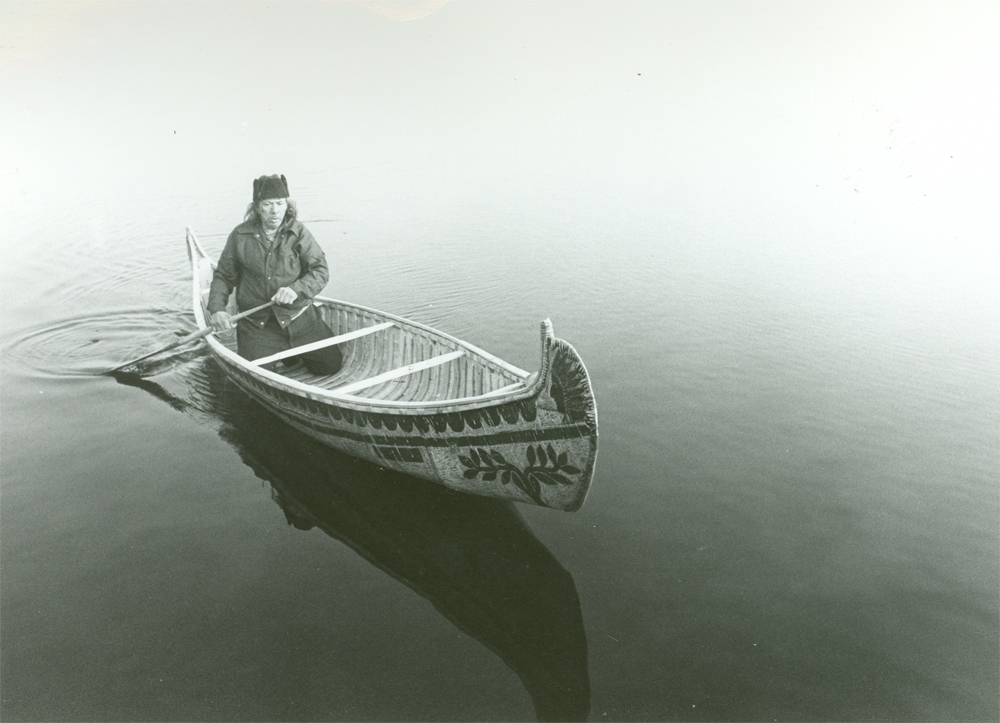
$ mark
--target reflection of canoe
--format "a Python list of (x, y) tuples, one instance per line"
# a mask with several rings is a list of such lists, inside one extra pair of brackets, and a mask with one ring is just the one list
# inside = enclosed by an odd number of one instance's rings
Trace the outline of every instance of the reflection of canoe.
[(434, 485), (417, 483), (391, 471), (372, 479), (372, 470), (350, 464), (351, 460), (318, 445), (254, 405), (258, 413), (241, 415), (239, 426), (224, 434), (238, 448), (245, 463), (270, 483), (290, 523), (300, 528), (311, 524), (351, 547), (370, 562), (425, 597), (457, 627), (495, 652), (522, 680), (541, 720), (585, 720), (589, 711), (589, 685), (586, 637), (577, 593), (571, 576), (536, 538), (509, 502), (455, 494)]
[[(542, 322), (542, 355), (540, 372), (529, 374), (467, 343), (416, 322), (360, 306), (318, 297), (314, 304), (333, 331), (344, 356), (344, 368), (334, 376), (318, 377), (300, 367), (276, 363), (308, 349), (302, 348), (251, 362), (236, 354), (233, 334), (208, 336), (209, 351), (236, 385), (291, 425), (327, 445), (402, 472), (441, 483), (458, 490), (572, 511), (583, 505), (592, 478), (597, 446), (597, 414), (589, 377), (576, 351), (567, 342), (554, 338), (549, 321)], [(186, 240), (194, 278), (194, 315), (200, 328), (206, 327), (208, 289), (213, 275), (213, 263), (189, 229)]]
[(285, 424), (231, 387), (227, 388), (219, 371), (209, 364), (201, 372), (209, 377), (185, 388), (198, 387), (196, 409), (147, 380), (123, 377), (124, 382), (142, 387), (181, 410), (204, 413), (222, 422), (220, 433), (258, 477), (270, 483), (275, 501), (281, 506), (289, 523), (300, 529), (315, 527), (357, 551), (362, 557), (430, 601), (450, 622), (497, 654), (521, 678), (540, 720), (586, 720), (590, 706), (587, 643), (578, 596), (572, 576), (534, 535), (510, 502), (452, 493), (445, 488), (364, 464), (323, 446)]

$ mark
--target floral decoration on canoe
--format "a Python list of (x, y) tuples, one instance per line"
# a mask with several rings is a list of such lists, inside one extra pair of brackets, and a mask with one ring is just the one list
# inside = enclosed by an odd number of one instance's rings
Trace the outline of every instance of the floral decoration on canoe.
[(539, 505), (545, 505), (541, 498), (541, 485), (571, 485), (575, 483), (565, 475), (581, 475), (581, 470), (570, 464), (567, 452), (557, 453), (551, 444), (546, 447), (529, 445), (525, 452), (527, 466), (519, 467), (507, 461), (499, 451), (493, 450), (470, 448), (468, 456), (459, 456), (460, 462), (467, 468), (463, 472), (465, 479), (473, 479), (482, 474), (482, 481), (495, 481), (498, 477), (504, 486), (512, 483)]

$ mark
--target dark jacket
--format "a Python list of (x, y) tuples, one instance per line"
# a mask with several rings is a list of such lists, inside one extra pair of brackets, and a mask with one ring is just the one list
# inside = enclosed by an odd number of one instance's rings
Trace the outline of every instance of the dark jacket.
[(232, 231), (222, 252), (211, 285), (208, 306), (209, 313), (225, 310), (232, 288), (236, 288), (237, 305), (241, 311), (266, 303), (282, 287), (289, 287), (299, 295), (291, 305), (277, 305), (248, 317), (255, 324), (263, 327), (272, 312), (283, 328), (296, 317), (325, 286), (330, 278), (324, 253), (310, 232), (298, 220), (283, 224), (278, 230), (273, 245), (269, 248), (263, 231), (259, 224), (244, 221)]

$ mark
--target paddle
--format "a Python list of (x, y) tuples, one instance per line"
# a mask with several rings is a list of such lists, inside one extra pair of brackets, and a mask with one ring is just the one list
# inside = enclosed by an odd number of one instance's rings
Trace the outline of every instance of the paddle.
[[(210, 327), (194, 332), (168, 345), (121, 365), (110, 370), (109, 373), (119, 372), (151, 357), (198, 339), (205, 337), (214, 332), (213, 328)], [(272, 299), (271, 301), (246, 311), (234, 315), (230, 317), (230, 321), (234, 322), (271, 306), (275, 303)]]

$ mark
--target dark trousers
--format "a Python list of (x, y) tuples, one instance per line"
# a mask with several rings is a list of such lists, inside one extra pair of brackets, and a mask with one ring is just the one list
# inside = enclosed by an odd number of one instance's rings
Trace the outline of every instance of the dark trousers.
[[(316, 308), (310, 305), (306, 310), (283, 329), (273, 314), (269, 314), (263, 328), (248, 319), (239, 320), (237, 326), (238, 353), (245, 358), (253, 360), (333, 336), (332, 332), (322, 319)], [(337, 345), (326, 347), (282, 360), (287, 365), (293, 364), (297, 359), (301, 359), (312, 374), (325, 375), (335, 374), (342, 366), (342, 353)], [(272, 368), (271, 364), (264, 368)]]

